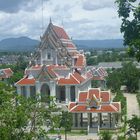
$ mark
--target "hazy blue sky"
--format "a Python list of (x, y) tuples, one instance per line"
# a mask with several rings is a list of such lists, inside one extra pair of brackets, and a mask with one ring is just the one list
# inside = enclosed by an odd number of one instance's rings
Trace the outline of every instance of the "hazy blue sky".
[[(44, 30), (45, 30), (49, 22), (50, 16), (52, 19), (52, 23), (58, 25), (63, 26), (68, 33), (71, 38), (75, 39), (109, 39), (122, 38), (122, 35), (120, 33), (120, 26), (121, 22), (117, 14), (117, 7), (114, 3), (115, 0), (44, 0), (43, 12)], [(32, 38), (38, 39), (42, 33), (42, 0), (0, 0), (0, 39), (9, 37), (28, 36)]]

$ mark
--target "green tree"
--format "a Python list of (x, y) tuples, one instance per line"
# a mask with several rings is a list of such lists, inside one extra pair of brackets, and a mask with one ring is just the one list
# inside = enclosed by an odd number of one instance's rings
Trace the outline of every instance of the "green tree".
[(55, 122), (54, 121), (54, 116), (56, 117), (56, 113), (55, 115), (53, 114), (57, 112), (55, 111), (58, 111), (55, 107), (53, 102), (51, 101), (50, 105), (46, 107), (45, 105), (41, 104), (41, 102), (37, 96), (36, 99), (27, 98), (29, 99), (22, 97), (24, 96), (19, 96), (15, 94), (11, 91), (7, 90), (5, 86), (1, 84), (0, 95), (0, 139), (3, 140), (27, 140), (38, 139), (42, 137), (45, 138), (49, 137), (47, 136), (48, 132), (53, 126)]
[[(116, 0), (116, 2), (118, 5), (118, 12), (119, 16), (122, 20), (121, 29), (120, 29), (123, 34), (124, 40), (124, 45), (125, 45), (129, 46), (128, 51), (128, 52), (131, 56), (135, 56), (138, 61), (140, 61), (140, 30), (140, 4), (139, 0)], [(131, 15), (131, 19), (130, 17)]]
[(123, 84), (127, 86), (128, 93), (129, 92), (131, 92), (132, 93), (137, 91), (139, 87), (139, 71), (136, 67), (132, 62), (127, 62), (129, 63), (124, 63), (121, 71), (123, 80)]
[(136, 140), (137, 138), (137, 134), (139, 130), (140, 132), (140, 118), (139, 118), (135, 115), (133, 115), (132, 119), (128, 120), (127, 122), (129, 126), (129, 129), (133, 129), (134, 131), (135, 136), (136, 134)]
[(111, 89), (113, 91), (111, 92), (115, 92), (119, 91), (122, 84), (122, 78), (120, 70), (115, 70), (111, 72), (110, 72), (107, 78), (107, 87)]
[(125, 115), (126, 115), (127, 111), (126, 113), (127, 110), (126, 105), (127, 107), (126, 101), (126, 97), (124, 97), (123, 93), (119, 91), (118, 91), (115, 96), (113, 100), (113, 101), (117, 102), (121, 102), (121, 112), (122, 116)]
[(72, 126), (72, 114), (66, 111), (62, 111), (62, 115), (61, 120), (60, 127), (64, 128), (65, 132), (65, 140), (67, 140), (67, 131), (70, 131)]
[(101, 134), (100, 132), (101, 140), (111, 140), (112, 138), (112, 136), (110, 132), (108, 131), (103, 131)]

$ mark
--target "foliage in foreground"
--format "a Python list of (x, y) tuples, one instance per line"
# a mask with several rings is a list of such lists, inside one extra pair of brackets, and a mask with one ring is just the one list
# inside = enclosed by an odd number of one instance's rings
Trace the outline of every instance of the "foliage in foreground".
[(135, 115), (133, 115), (132, 119), (131, 119), (127, 121), (129, 127), (129, 131), (130, 129), (135, 135), (137, 139), (137, 134), (139, 130), (140, 132), (140, 118)]
[(23, 97), (15, 95), (12, 93), (1, 89), (0, 94), (0, 139), (5, 140), (25, 140), (38, 139), (41, 137), (47, 138), (47, 134), (51, 127), (52, 128), (54, 124), (53, 118), (56, 117), (56, 113), (54, 116), (52, 113), (54, 110), (55, 106), (50, 105), (47, 107), (39, 103), (41, 102), (37, 99), (33, 99), (35, 100), (29, 98), (27, 99)]
[(137, 100), (140, 108), (140, 92), (138, 92), (137, 95)]
[(100, 138), (101, 136), (100, 140), (111, 140), (112, 138), (112, 134), (108, 131), (104, 131), (100, 133)]
[(122, 20), (121, 29), (120, 29), (123, 34), (124, 40), (124, 45), (127, 45), (129, 47), (128, 50), (129, 54), (132, 56), (136, 57), (137, 60), (140, 61), (140, 30), (140, 4), (139, 0), (116, 0), (116, 2), (118, 5), (118, 12), (119, 16)]
[(126, 97), (124, 97), (123, 93), (119, 91), (120, 92), (117, 92), (115, 97), (114, 97), (113, 101), (117, 102), (121, 102), (121, 114), (122, 116), (126, 115), (127, 111), (127, 106)]
[(128, 63), (124, 63), (122, 68), (117, 70), (112, 70), (114, 71), (110, 72), (107, 78), (107, 84), (108, 88), (109, 88), (114, 92), (116, 92), (120, 90), (121, 85), (126, 85), (127, 87), (127, 91), (131, 93), (133, 93), (137, 91), (139, 87), (139, 79), (140, 73), (138, 69), (136, 67), (132, 62), (126, 62)]

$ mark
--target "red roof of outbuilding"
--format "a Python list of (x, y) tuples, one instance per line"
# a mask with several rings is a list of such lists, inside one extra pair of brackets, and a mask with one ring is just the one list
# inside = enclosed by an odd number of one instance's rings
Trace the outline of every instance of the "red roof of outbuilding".
[(91, 99), (93, 96), (94, 94), (98, 100), (100, 97), (100, 89), (96, 88), (98, 89), (95, 88), (94, 89), (90, 89), (88, 92), (88, 97), (87, 98)]
[(18, 85), (34, 85), (35, 83), (35, 79), (33, 79), (35, 78), (29, 79), (26, 77), (22, 79), (15, 84)]
[[(85, 91), (79, 93), (79, 97), (77, 102), (75, 102), (75, 107), (73, 102), (73, 105), (69, 104), (69, 111), (73, 113), (81, 112), (86, 113), (90, 112), (94, 113), (103, 112), (101, 113), (110, 112), (114, 113), (116, 112), (120, 112), (121, 108), (120, 106), (120, 102), (111, 102), (110, 93), (110, 91), (101, 91), (101, 90), (97, 88), (92, 88), (94, 89), (89, 89), (87, 92)], [(96, 101), (95, 99), (95, 103), (98, 102), (98, 104), (97, 108), (93, 107), (91, 107), (88, 103), (88, 101), (92, 100), (93, 98), (94, 95), (97, 99)], [(94, 102), (94, 100), (92, 101)]]
[(78, 112), (82, 112), (89, 113), (87, 112), (91, 113), (89, 112), (93, 113), (97, 113), (102, 112), (100, 113), (113, 112), (111, 113), (115, 112), (114, 113), (118, 111), (116, 107), (111, 104), (106, 105), (102, 105), (99, 109), (93, 108), (89, 108), (91, 109), (87, 108), (87, 106), (83, 104), (82, 106), (82, 104), (78, 104), (78, 105), (71, 108), (70, 107), (70, 112), (74, 113)]
[(109, 102), (110, 100), (110, 95), (108, 91), (101, 91), (101, 94), (102, 102)]
[(84, 55), (80, 54), (76, 55), (78, 56), (75, 66), (78, 67), (84, 66), (85, 64), (85, 59)]
[(7, 78), (11, 77), (13, 75), (13, 71), (9, 68), (5, 68), (7, 69), (3, 69), (4, 72)]
[(82, 102), (86, 102), (87, 96), (87, 92), (80, 92), (79, 95), (79, 100), (77, 101)]

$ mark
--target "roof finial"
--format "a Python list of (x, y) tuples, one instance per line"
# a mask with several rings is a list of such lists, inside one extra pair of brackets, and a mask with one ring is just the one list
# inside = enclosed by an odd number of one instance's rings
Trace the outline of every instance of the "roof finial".
[(50, 18), (50, 23), (52, 23), (51, 16)]

